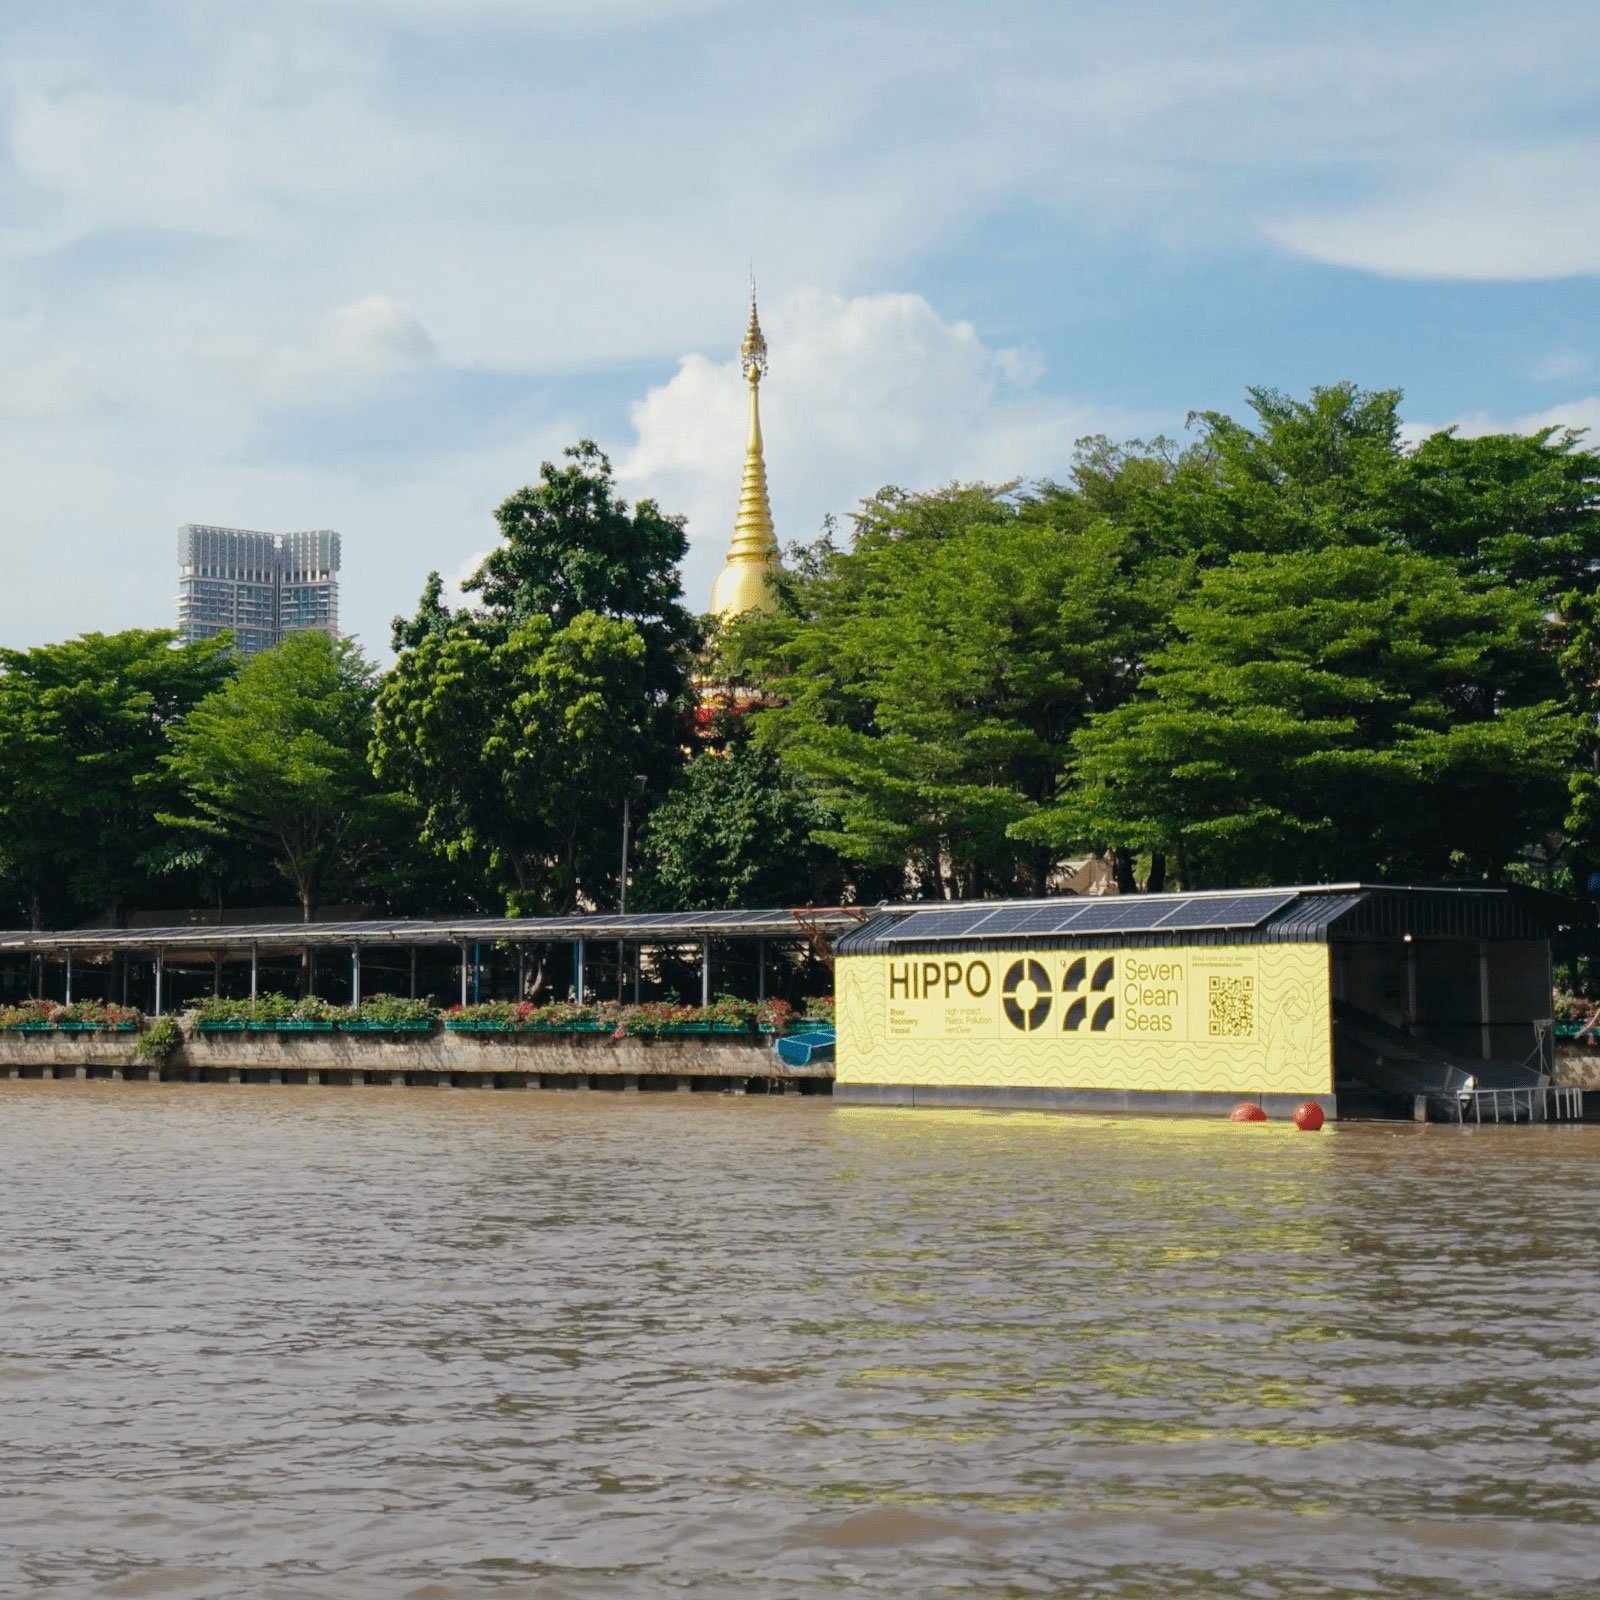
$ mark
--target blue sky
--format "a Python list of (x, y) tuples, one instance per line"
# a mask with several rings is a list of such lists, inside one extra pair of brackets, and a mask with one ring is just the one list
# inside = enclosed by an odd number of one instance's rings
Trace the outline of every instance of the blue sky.
[(1240, 409), (1248, 383), (1298, 390), (1341, 379), (1404, 388), (1414, 426), (1600, 425), (1598, 9), (1571, 3), (1297, 5), (885, 0), (882, 4), (657, 0), (6, 0), (0, 18), (0, 643), (171, 621), (176, 526), (187, 519), (275, 529), (333, 526), (345, 535), (345, 622), (377, 654), (431, 567), (459, 575), (493, 542), (492, 507), (569, 441), (592, 435), (610, 452), (628, 489), (689, 516), (688, 598), (703, 605), (731, 524), (742, 444), (736, 353), (752, 256), (773, 351), (766, 401), (769, 468), (780, 537), (805, 537), (880, 484), (1062, 474), (1081, 433), (1177, 433), (1192, 408)]

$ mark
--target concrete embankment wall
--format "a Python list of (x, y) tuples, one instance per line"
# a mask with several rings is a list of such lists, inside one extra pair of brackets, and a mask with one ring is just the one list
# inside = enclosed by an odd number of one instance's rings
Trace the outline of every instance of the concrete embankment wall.
[(1553, 1081), (1559, 1084), (1575, 1086), (1587, 1090), (1600, 1090), (1600, 1049), (1588, 1046), (1558, 1043), (1555, 1050)]
[(134, 1035), (0, 1032), (0, 1077), (150, 1079), (171, 1082), (259, 1082), (520, 1088), (593, 1088), (828, 1093), (832, 1079), (832, 1063), (790, 1069), (778, 1059), (766, 1037), (751, 1035), (633, 1037), (617, 1040), (608, 1035), (457, 1033), (437, 1028), (427, 1035), (323, 1033), (186, 1033), (180, 1047), (156, 1070), (137, 1057)]

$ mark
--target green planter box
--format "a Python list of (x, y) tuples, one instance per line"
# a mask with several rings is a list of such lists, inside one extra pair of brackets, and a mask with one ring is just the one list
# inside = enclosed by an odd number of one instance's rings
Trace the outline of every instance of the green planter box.
[(746, 1034), (751, 1030), (748, 1024), (738, 1023), (714, 1022), (709, 1025), (711, 1033), (722, 1034)]
[(330, 1019), (307, 1019), (305, 1020), (282, 1020), (270, 1022), (250, 1022), (245, 1025), (248, 1032), (331, 1032), (334, 1028), (334, 1022)]
[(344, 1032), (400, 1034), (429, 1032), (433, 1025), (431, 1019), (412, 1019), (387, 1021), (369, 1020), (345, 1020), (338, 1023), (338, 1030)]
[(461, 1032), (515, 1032), (515, 1024), (481, 1020), (458, 1020), (446, 1019), (444, 1026), (448, 1031)]
[(130, 1022), (118, 1023), (83, 1021), (68, 1021), (54, 1025), (56, 1031), (74, 1033), (132, 1032), (136, 1030), (136, 1024)]
[(202, 1020), (196, 1024), (196, 1031), (204, 1033), (227, 1032), (237, 1032), (244, 1031), (251, 1025), (241, 1020), (218, 1020)]

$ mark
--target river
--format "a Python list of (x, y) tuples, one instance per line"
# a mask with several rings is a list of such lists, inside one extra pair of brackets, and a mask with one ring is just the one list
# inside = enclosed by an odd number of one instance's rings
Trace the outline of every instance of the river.
[(1343, 1126), (1308, 1136), (1277, 1126), (852, 1109), (818, 1101), (679, 1096), (0, 1082), (0, 1166), (8, 1215), (0, 1264), (0, 1594), (273, 1600), (652, 1597), (1230, 1597), (1592, 1596), (1600, 1564), (1600, 1130)]

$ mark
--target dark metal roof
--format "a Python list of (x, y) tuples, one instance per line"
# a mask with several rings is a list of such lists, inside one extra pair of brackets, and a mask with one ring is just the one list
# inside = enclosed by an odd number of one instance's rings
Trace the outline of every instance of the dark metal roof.
[(471, 941), (570, 942), (578, 939), (619, 940), (667, 945), (704, 939), (806, 939), (812, 927), (830, 938), (859, 925), (866, 913), (850, 909), (713, 910), (627, 915), (596, 914), (555, 918), (464, 918), (224, 925), (187, 924), (163, 928), (119, 929), (81, 929), (0, 932), (0, 952), (76, 951), (149, 952), (159, 949), (293, 949), (360, 946), (458, 944)]
[(1347, 884), (1094, 898), (1064, 897), (1042, 901), (972, 902), (956, 905), (884, 907), (870, 921), (836, 941), (838, 954), (911, 953), (961, 946), (983, 948), (1004, 942), (1040, 948), (1306, 942), (1369, 938), (1547, 939), (1558, 925), (1572, 920), (1578, 909), (1560, 898), (1517, 889), (1476, 887), (1450, 888)]

